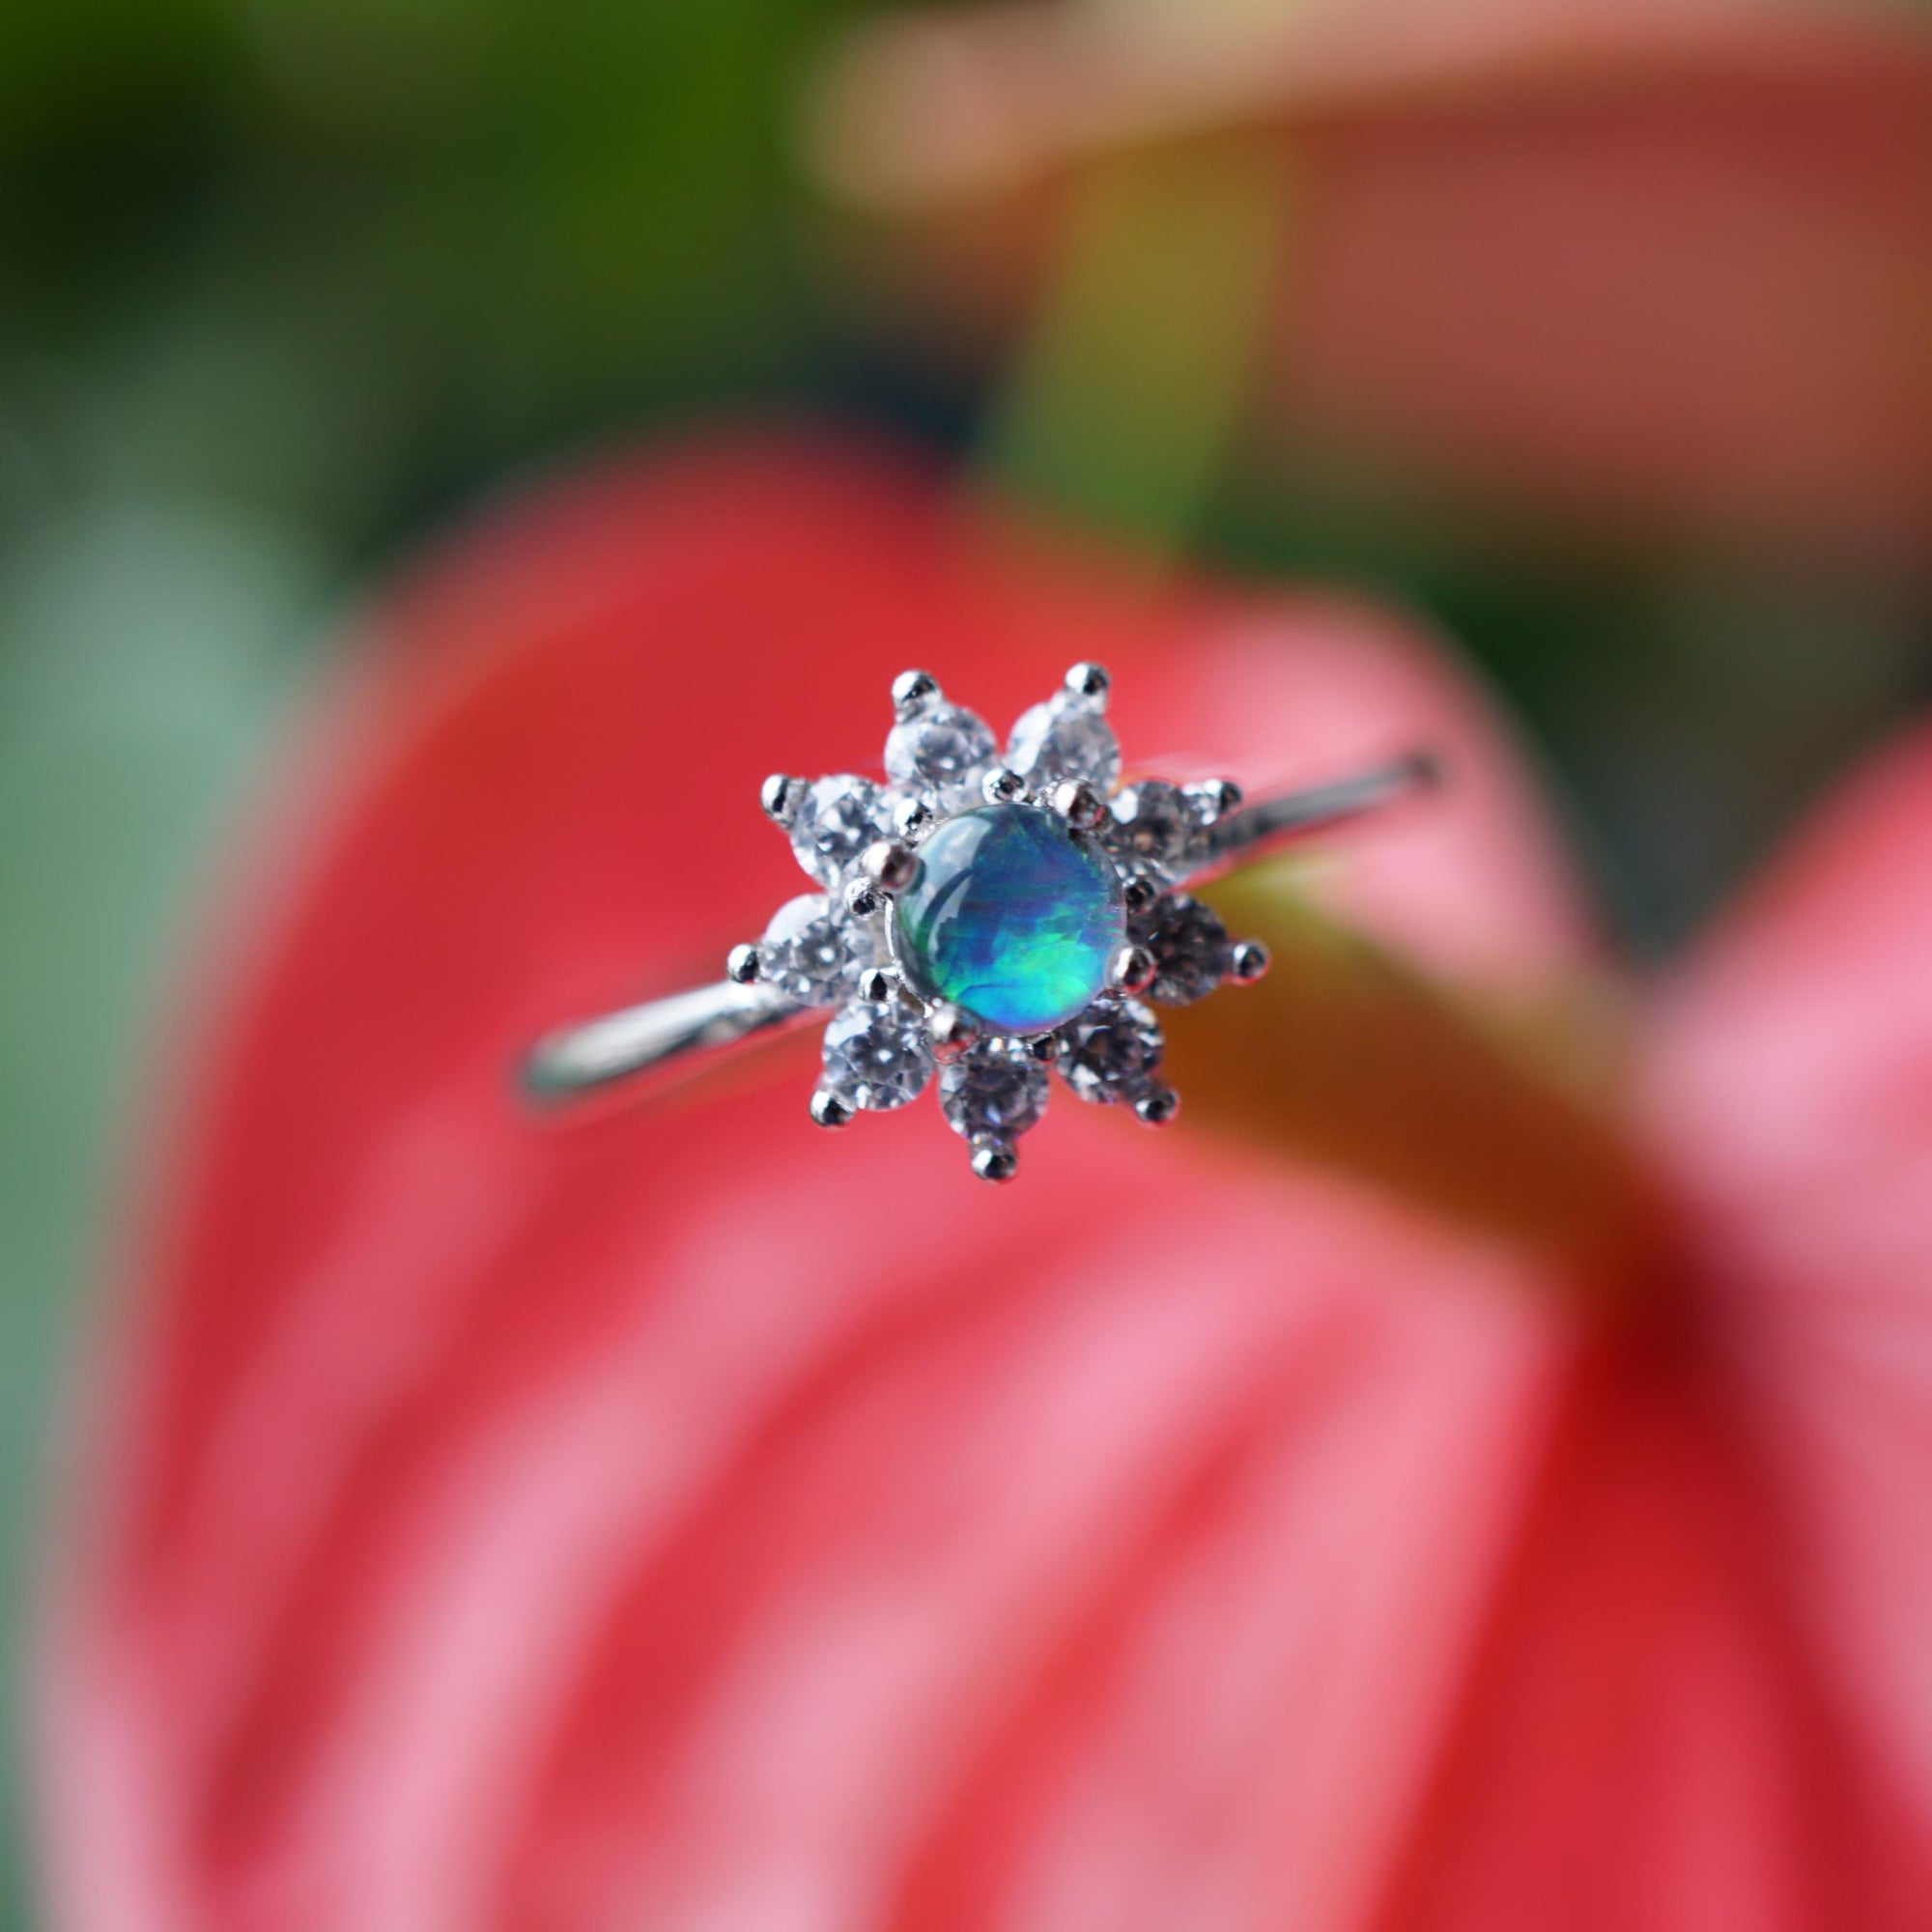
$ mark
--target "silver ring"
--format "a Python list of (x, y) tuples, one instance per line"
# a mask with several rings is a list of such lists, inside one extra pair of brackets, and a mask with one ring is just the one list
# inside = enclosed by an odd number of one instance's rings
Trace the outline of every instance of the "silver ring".
[(1015, 1143), (1042, 1115), (1052, 1069), (1085, 1101), (1129, 1107), (1149, 1126), (1170, 1122), (1179, 1102), (1159, 1075), (1164, 1041), (1153, 1007), (1191, 1003), (1226, 983), (1252, 983), (1269, 965), (1259, 941), (1236, 942), (1190, 889), (1244, 864), (1432, 788), (1440, 779), (1435, 758), (1417, 753), (1327, 783), (1248, 802), (1231, 781), (1181, 784), (1147, 778), (1120, 786), (1120, 751), (1105, 715), (1109, 679), (1098, 665), (1079, 664), (1057, 693), (1017, 721), (1001, 762), (996, 738), (978, 716), (947, 701), (930, 674), (909, 670), (895, 681), (884, 783), (851, 775), (766, 780), (761, 802), (817, 888), (781, 906), (760, 939), (732, 949), (723, 980), (560, 1029), (537, 1042), (522, 1068), (525, 1093), (548, 1106), (634, 1082), (666, 1081), (762, 1037), (829, 1018), (810, 1118), (828, 1129), (909, 1103), (936, 1079), (945, 1117), (969, 1144), (975, 1172), (997, 1182), (1016, 1172)]

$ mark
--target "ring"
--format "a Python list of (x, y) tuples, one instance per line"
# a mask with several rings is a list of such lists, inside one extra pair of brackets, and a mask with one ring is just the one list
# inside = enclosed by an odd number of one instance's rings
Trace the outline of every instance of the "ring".
[(827, 1129), (908, 1104), (936, 1079), (945, 1119), (968, 1142), (976, 1174), (1000, 1183), (1017, 1171), (1016, 1141), (1041, 1119), (1053, 1069), (1083, 1101), (1126, 1106), (1151, 1127), (1173, 1121), (1179, 1101), (1160, 1076), (1164, 1038), (1153, 1007), (1192, 1004), (1224, 984), (1258, 980), (1270, 963), (1259, 941), (1235, 941), (1190, 887), (1436, 784), (1435, 758), (1417, 753), (1328, 783), (1247, 802), (1232, 781), (1181, 783), (1148, 777), (1121, 786), (1121, 752), (1105, 714), (1110, 679), (1099, 665), (1075, 665), (1057, 693), (1019, 718), (1001, 761), (996, 737), (977, 714), (949, 702), (929, 673), (909, 670), (895, 681), (883, 783), (856, 775), (767, 779), (760, 800), (818, 889), (781, 905), (757, 941), (731, 949), (724, 980), (564, 1028), (538, 1041), (522, 1067), (526, 1094), (544, 1104), (560, 1102), (651, 1075), (674, 1075), (757, 1038), (830, 1015), (810, 1118)]

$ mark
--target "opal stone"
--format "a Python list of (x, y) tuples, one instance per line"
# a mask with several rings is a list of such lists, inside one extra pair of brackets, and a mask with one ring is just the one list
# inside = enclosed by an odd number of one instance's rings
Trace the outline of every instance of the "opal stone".
[(1045, 811), (1021, 805), (1000, 805), (968, 811), (939, 827), (921, 847), (919, 874), (895, 905), (897, 953), (915, 991), (955, 1004), (999, 1035), (1029, 1035), (1055, 1028), (1081, 1012), (1103, 987), (1112, 956), (1124, 938), (1124, 918), (1120, 882), (1109, 861)]

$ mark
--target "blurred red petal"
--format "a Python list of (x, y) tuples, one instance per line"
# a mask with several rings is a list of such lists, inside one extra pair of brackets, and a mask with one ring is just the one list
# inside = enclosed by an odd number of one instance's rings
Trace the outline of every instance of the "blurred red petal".
[(1715, 1284), (1723, 1357), (1755, 1445), (1782, 1491), (1785, 1549), (1797, 1617), (1830, 1668), (1829, 1697), (1895, 1795), (1905, 1841), (1932, 1848), (1932, 1682), (1925, 1640), (1932, 1614), (1932, 897), (1926, 888), (1932, 844), (1932, 736), (1919, 732), (1857, 778), (1743, 905), (1666, 1005), (1656, 1044), (1651, 1111), (1689, 1203), (1701, 1254)]
[(1932, 536), (1932, 386), (1913, 344), (1932, 331), (1932, 47), (1901, 38), (1894, 69), (1831, 57), (1765, 72), (1663, 74), (1634, 90), (1585, 84), (1554, 99), (1406, 112), (1344, 129), (1311, 144), (1312, 209), (1298, 242), (1277, 360), (1277, 426), (1295, 437), (1329, 436), (1415, 472), (1480, 484), (1519, 511), (1536, 511), (1546, 490), (1605, 522), (1734, 532), (1818, 535), (1868, 547), (1922, 548)]
[(1077, 657), (1113, 663), (1130, 744), (1195, 751), (1250, 778), (1344, 767), (1394, 730), (1448, 744), (1463, 782), (1430, 825), (1394, 830), (1334, 882), (1418, 950), (1469, 972), (1507, 956), (1552, 974), (1582, 957), (1577, 914), (1481, 708), (1380, 621), (1327, 606), (1142, 588), (1008, 530), (897, 466), (797, 445), (614, 471), (495, 519), (374, 618), (369, 658), (313, 756), (302, 843), (269, 850), (248, 966), (175, 1133), (177, 1177), (145, 1258), (55, 1603), (47, 1720), (53, 1883), (68, 1924), (99, 1929), (674, 1925), (1261, 1924), (1300, 1899), (1308, 1924), (1358, 1922), (1428, 1787), (1546, 1434), (1567, 1402), (1574, 1341), (1516, 1263), (1338, 1182), (1234, 1161), (1065, 1105), (1036, 1139), (1021, 1186), (988, 1195), (929, 1108), (830, 1141), (805, 1123), (806, 1059), (790, 1051), (577, 1135), (540, 1131), (511, 1104), (506, 1072), (532, 1033), (563, 1016), (702, 971), (793, 884), (788, 857), (751, 803), (766, 769), (868, 761), (891, 670), (923, 659), (999, 717)]
[(1926, 1497), (1932, 1470), (1932, 908), (1923, 887), (1932, 840), (1932, 735), (1918, 733), (1879, 760), (1822, 813), (1668, 990), (1653, 1024), (1641, 1114), (1682, 1216), (1680, 1330), (1597, 1370), (1557, 1434), (1458, 1720), (1379, 1926), (1441, 1932), (1508, 1925), (1907, 1928), (1923, 1923), (1932, 1890), (1932, 1683), (1925, 1666), (1932, 1577)]
[(1682, 1928), (1683, 1932), (1789, 1932), (1816, 1926), (1895, 1932), (1922, 1922), (1932, 1886), (1923, 1827), (1835, 1695), (1793, 1604), (1792, 1552), (1783, 1536), (1784, 1501), (1695, 1349), (1607, 1362), (1582, 1390), (1554, 1440), (1453, 1727), (1376, 1926), (1379, 1932), (1474, 1932), (1496, 1927)]

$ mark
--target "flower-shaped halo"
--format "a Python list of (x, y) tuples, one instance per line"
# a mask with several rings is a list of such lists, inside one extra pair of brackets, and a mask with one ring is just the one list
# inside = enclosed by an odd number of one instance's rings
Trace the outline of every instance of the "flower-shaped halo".
[(937, 1074), (940, 1105), (984, 1179), (1006, 1181), (1016, 1172), (1016, 1141), (1042, 1118), (1053, 1068), (1084, 1101), (1128, 1106), (1150, 1126), (1172, 1121), (1179, 1099), (1159, 1077), (1164, 1038), (1151, 1005), (1187, 1005), (1227, 981), (1251, 982), (1267, 970), (1267, 951), (1257, 942), (1232, 943), (1218, 917), (1181, 889), (1211, 858), (1213, 828), (1240, 806), (1240, 790), (1227, 780), (1182, 785), (1149, 778), (1120, 786), (1120, 749), (1105, 715), (1109, 677), (1097, 664), (1075, 665), (1058, 692), (1017, 720), (1002, 763), (996, 737), (978, 715), (948, 702), (930, 674), (908, 670), (893, 683), (895, 722), (885, 744), (886, 783), (854, 775), (766, 780), (761, 802), (820, 891), (787, 901), (757, 942), (733, 949), (726, 966), (732, 981), (767, 985), (802, 1010), (833, 1009), (810, 1116), (826, 1128), (910, 1103)]

